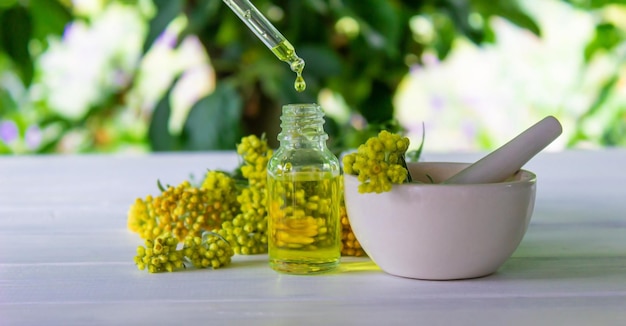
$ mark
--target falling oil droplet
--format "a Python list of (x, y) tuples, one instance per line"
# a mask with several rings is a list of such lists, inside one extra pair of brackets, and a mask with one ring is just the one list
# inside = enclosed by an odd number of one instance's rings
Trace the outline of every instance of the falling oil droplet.
[(294, 84), (295, 90), (298, 92), (303, 92), (306, 88), (306, 83), (304, 79), (300, 73), (298, 73)]

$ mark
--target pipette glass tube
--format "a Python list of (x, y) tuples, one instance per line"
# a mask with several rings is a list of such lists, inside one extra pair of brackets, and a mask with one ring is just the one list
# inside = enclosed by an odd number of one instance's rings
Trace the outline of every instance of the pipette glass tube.
[(291, 70), (297, 74), (295, 85), (296, 90), (303, 91), (306, 86), (301, 75), (305, 64), (303, 59), (298, 57), (293, 46), (267, 19), (249, 0), (223, 0), (229, 7), (280, 60), (289, 64)]

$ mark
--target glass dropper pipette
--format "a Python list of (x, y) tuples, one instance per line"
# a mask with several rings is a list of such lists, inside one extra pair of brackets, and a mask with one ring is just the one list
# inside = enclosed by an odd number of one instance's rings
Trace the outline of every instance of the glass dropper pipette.
[(280, 60), (289, 64), (291, 70), (297, 74), (295, 85), (296, 91), (303, 91), (306, 86), (301, 74), (304, 68), (305, 63), (303, 59), (298, 57), (293, 46), (267, 19), (249, 0), (223, 0), (232, 10), (276, 56)]

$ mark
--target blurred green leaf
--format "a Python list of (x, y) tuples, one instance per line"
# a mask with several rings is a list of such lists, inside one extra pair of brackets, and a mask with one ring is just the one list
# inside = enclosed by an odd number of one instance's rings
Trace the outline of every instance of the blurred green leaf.
[(327, 14), (329, 9), (328, 6), (327, 2), (323, 0), (305, 0), (305, 2), (308, 6), (310, 8), (314, 9), (317, 13), (322, 14)]
[(6, 89), (0, 88), (0, 117), (8, 116), (9, 112), (13, 111), (17, 108), (17, 104), (16, 102), (11, 95)]
[(2, 10), (4, 8), (8, 8), (13, 6), (17, 4), (17, 0), (0, 0), (0, 10)]
[[(470, 22), (470, 18), (473, 10), (471, 2), (454, 0), (449, 0), (445, 2), (444, 7), (448, 12), (446, 14), (454, 24), (459, 33), (466, 36), (470, 40), (475, 43), (481, 43), (484, 39), (484, 32), (479, 28), (474, 28)], [(455, 35), (457, 31), (453, 31), (450, 35)]]
[(354, 149), (363, 144), (370, 138), (376, 136), (382, 130), (386, 130), (393, 133), (399, 133), (403, 132), (402, 128), (397, 120), (393, 119), (393, 120), (386, 121), (378, 123), (371, 123), (367, 125), (362, 129), (356, 129), (351, 126), (347, 127), (343, 134), (341, 143), (342, 147), (341, 150)]
[(65, 26), (72, 20), (72, 16), (68, 9), (57, 0), (30, 0), (29, 3), (30, 9), (33, 19), (33, 37), (38, 39), (43, 42), (46, 42), (47, 37), (52, 34), (55, 35), (62, 35), (65, 29)]
[(439, 59), (444, 59), (448, 55), (452, 48), (452, 45), (457, 35), (455, 26), (453, 22), (449, 16), (442, 13), (432, 13), (431, 17), (434, 25), (437, 32), (434, 40), (432, 45), (435, 49)]
[(222, 1), (210, 0), (200, 0), (195, 3), (193, 10), (186, 10), (187, 17), (188, 23), (185, 30), (180, 34), (179, 41), (184, 39), (186, 35), (193, 35), (197, 34), (200, 30), (204, 28), (209, 21), (213, 19), (220, 8), (225, 5)]
[[(518, 1), (504, 0), (471, 0), (473, 10), (485, 17), (485, 20), (492, 16), (498, 16), (503, 18), (520, 27), (530, 31), (536, 35), (541, 35), (540, 28), (533, 18), (528, 15), (520, 6)], [(453, 2), (459, 0), (447, 0)]]
[(20, 5), (17, 5), (0, 12), (0, 20), (2, 23), (0, 29), (0, 43), (6, 53), (19, 67), (20, 76), (24, 85), (29, 85), (33, 76), (33, 65), (28, 46), (32, 33), (32, 18), (30, 13), (27, 8)]
[(5, 142), (0, 141), (0, 155), (3, 155), (12, 153), (12, 151), (8, 146), (3, 143)]
[[(169, 132), (169, 121), (171, 113), (171, 98), (172, 88), (169, 88), (168, 90), (156, 105), (152, 115), (151, 121), (148, 132), (148, 137), (153, 151), (168, 151), (177, 150), (179, 146), (179, 140)], [(174, 81), (172, 85), (177, 84)]]
[(626, 112), (622, 112), (621, 115), (614, 116), (606, 125), (604, 134), (602, 138), (602, 144), (605, 144), (609, 146), (622, 146), (626, 145)]
[(422, 123), (422, 134), (420, 143), (419, 147), (415, 150), (410, 151), (406, 153), (406, 161), (409, 162), (418, 162), (421, 157), (422, 152), (425, 141), (425, 125), (426, 124)]
[(192, 151), (205, 150), (232, 150), (240, 139), (241, 135), (240, 124), (243, 104), (240, 95), (230, 83), (223, 82), (218, 84), (213, 93), (199, 100), (192, 108), (190, 112), (183, 128), (183, 149)]
[(597, 51), (602, 50), (612, 50), (617, 45), (621, 43), (624, 38), (621, 34), (620, 30), (616, 28), (613, 24), (607, 23), (603, 23), (596, 26), (595, 30), (595, 34), (593, 40), (589, 43), (585, 49), (585, 60), (589, 61)]
[(596, 8), (603, 7), (607, 5), (616, 4), (622, 4), (622, 5), (626, 4), (626, 0), (588, 0), (589, 3), (592, 8)]
[(607, 80), (600, 90), (598, 95), (596, 99), (587, 112), (582, 116), (585, 117), (590, 116), (597, 113), (597, 112), (604, 104), (611, 95), (613, 90), (616, 86), (620, 79), (620, 76), (614, 75), (608, 80)]
[(157, 14), (149, 21), (149, 29), (143, 45), (143, 53), (146, 53), (150, 48), (154, 42), (165, 30), (172, 20), (182, 13), (184, 0), (154, 0), (154, 4), (157, 8)]
[(389, 89), (389, 85), (380, 81), (376, 80), (372, 82), (372, 88), (370, 94), (365, 103), (359, 106), (360, 111), (369, 123), (382, 123), (393, 119), (393, 91)]
[(574, 6), (588, 10), (601, 8), (608, 5), (615, 4), (626, 4), (626, 0), (563, 0), (563, 1), (571, 4)]
[(347, 0), (343, 2), (355, 16), (354, 18), (361, 24), (361, 30), (367, 43), (374, 49), (384, 50), (390, 57), (395, 57), (399, 55), (398, 46), (400, 37), (401, 27), (399, 17), (395, 10), (391, 1), (385, 0)]
[(340, 74), (342, 69), (342, 65), (341, 60), (336, 53), (326, 46), (318, 45), (305, 45), (298, 48), (298, 54), (305, 60), (306, 64), (305, 68), (308, 74), (316, 77), (317, 78), (326, 78)]
[(576, 123), (575, 133), (569, 140), (568, 146), (572, 146), (581, 141), (588, 140), (588, 136), (585, 131), (584, 124), (595, 116), (595, 120), (620, 120), (620, 116), (626, 114), (621, 112), (613, 116), (609, 119), (604, 118), (596, 118), (599, 116), (603, 113), (602, 110), (605, 106), (606, 101), (611, 97), (612, 91), (616, 86), (619, 81), (619, 75), (614, 75), (604, 83), (595, 100), (587, 111), (579, 117)]

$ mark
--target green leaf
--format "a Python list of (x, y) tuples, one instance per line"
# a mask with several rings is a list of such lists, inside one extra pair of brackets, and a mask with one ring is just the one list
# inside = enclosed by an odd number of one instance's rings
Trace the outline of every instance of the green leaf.
[(243, 104), (242, 100), (235, 88), (231, 84), (223, 82), (218, 84), (214, 92), (198, 101), (192, 108), (189, 114), (182, 131), (183, 137), (183, 149), (192, 151), (207, 150), (231, 150), (236, 147), (237, 142), (241, 137), (241, 128), (240, 124)]
[[(530, 17), (519, 5), (518, 1), (504, 0), (471, 0), (472, 7), (477, 12), (481, 14), (486, 18), (493, 16), (498, 16), (503, 18), (520, 27), (530, 31), (536, 35), (541, 35), (540, 28), (533, 18)], [(452, 2), (457, 0), (447, 0)]]
[(21, 79), (25, 85), (29, 85), (33, 76), (33, 65), (28, 46), (32, 33), (32, 18), (29, 11), (21, 5), (16, 5), (0, 13), (0, 20), (2, 23), (0, 29), (0, 41), (7, 55), (19, 66)]
[[(586, 112), (579, 117), (576, 124), (575, 133), (568, 142), (568, 147), (574, 146), (579, 142), (592, 139), (594, 142), (610, 146), (620, 145), (624, 142), (622, 137), (626, 130), (626, 117), (624, 108), (615, 101), (615, 94), (619, 81), (619, 76), (615, 75), (607, 80), (599, 91), (595, 101)], [(588, 125), (600, 125), (604, 126), (603, 130), (601, 135), (595, 135), (595, 131), (589, 132)]]
[(0, 88), (0, 117), (2, 117), (6, 116), (11, 112), (17, 109), (18, 109), (17, 103), (10, 92), (3, 88)]
[[(460, 1), (448, 0), (444, 5), (444, 11), (447, 11), (447, 15), (454, 24), (457, 31), (464, 35), (470, 40), (475, 43), (481, 43), (484, 39), (484, 34), (482, 30), (474, 28), (470, 23), (470, 19), (472, 12), (471, 3), (466, 1)], [(456, 31), (452, 33), (455, 34)]]
[(613, 116), (611, 120), (607, 122), (604, 134), (602, 136), (602, 143), (609, 146), (622, 146), (626, 145), (626, 118), (617, 114), (616, 116)]
[(604, 23), (596, 26), (594, 39), (586, 46), (585, 51), (585, 60), (589, 61), (597, 51), (602, 50), (611, 50), (622, 41), (621, 32), (612, 24), (608, 23)]
[(316, 13), (323, 14), (327, 14), (329, 10), (328, 5), (326, 1), (320, 0), (306, 0), (305, 3), (307, 7), (313, 9)]
[(4, 8), (8, 8), (13, 6), (17, 4), (17, 0), (0, 0), (0, 10), (2, 10)]
[(50, 35), (62, 35), (65, 29), (65, 27), (72, 19), (72, 15), (66, 7), (57, 0), (30, 0), (30, 12), (32, 13), (33, 21), (33, 37), (38, 39), (43, 42), (46, 42), (47, 37)]
[[(171, 107), (170, 100), (173, 87), (170, 88), (157, 104), (152, 114), (152, 117), (148, 132), (148, 137), (153, 151), (170, 151), (178, 149), (179, 145), (179, 140), (169, 133), (169, 122), (171, 111)], [(175, 81), (172, 85), (175, 85)]]
[(599, 110), (613, 94), (614, 88), (618, 83), (620, 79), (618, 75), (612, 75), (605, 83), (601, 88), (596, 99), (592, 105), (590, 106), (589, 110), (582, 115), (583, 118), (591, 116), (597, 113)]
[(342, 65), (341, 61), (336, 52), (325, 46), (319, 45), (306, 45), (298, 48), (298, 54), (305, 60), (306, 64), (305, 69), (307, 73), (316, 77), (317, 78), (325, 78), (338, 75), (341, 73)]
[(154, 0), (154, 3), (157, 9), (157, 14), (149, 21), (149, 30), (143, 45), (143, 53), (146, 53), (150, 48), (154, 42), (165, 30), (172, 20), (182, 13), (184, 0)]
[(187, 26), (180, 35), (179, 40), (183, 40), (185, 36), (196, 34), (206, 26), (211, 19), (215, 17), (221, 6), (225, 6), (222, 1), (210, 0), (201, 0), (193, 2), (193, 6), (188, 7), (185, 11), (187, 16), (188, 22)]
[(452, 48), (452, 45), (455, 40), (457, 35), (454, 23), (449, 16), (437, 12), (432, 14), (431, 18), (435, 27), (437, 31), (436, 36), (434, 40), (432, 45), (436, 51), (437, 55), (439, 59), (444, 59), (448, 55)]
[(364, 38), (371, 48), (383, 50), (391, 57), (395, 57), (399, 54), (398, 47), (402, 26), (399, 17), (402, 17), (397, 14), (393, 6), (393, 2), (386, 0), (345, 0), (345, 4), (355, 16), (354, 18), (359, 21)]
[(423, 148), (425, 141), (425, 125), (426, 124), (422, 123), (422, 135), (420, 144), (417, 150), (415, 150), (407, 152), (406, 157), (407, 161), (412, 162), (418, 162), (421, 156), (423, 149)]
[(598, 9), (608, 5), (615, 4), (619, 4), (623, 5), (626, 4), (626, 0), (563, 0), (566, 2), (571, 4), (576, 7), (581, 8), (588, 10)]
[(160, 180), (161, 179), (157, 179), (157, 187), (161, 192), (165, 192), (166, 191), (168, 187), (163, 186)]
[(389, 86), (389, 85), (378, 80), (373, 80), (370, 94), (367, 98), (359, 107), (359, 109), (364, 118), (370, 123), (382, 123), (393, 119), (393, 93)]

